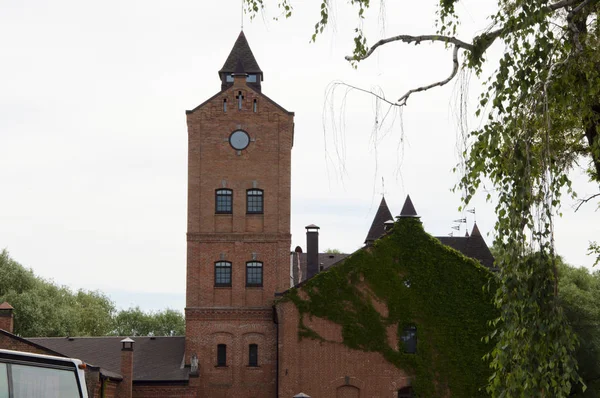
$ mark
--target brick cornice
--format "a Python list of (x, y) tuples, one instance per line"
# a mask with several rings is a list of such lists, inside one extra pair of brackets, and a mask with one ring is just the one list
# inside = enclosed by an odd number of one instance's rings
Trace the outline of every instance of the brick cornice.
[(204, 320), (229, 320), (233, 319), (238, 320), (273, 320), (273, 311), (272, 307), (258, 308), (235, 308), (231, 307), (223, 308), (195, 307), (187, 307), (185, 311), (186, 318), (192, 318)]
[(187, 242), (195, 242), (193, 241), (201, 242), (266, 242), (281, 241), (288, 242), (291, 238), (291, 234), (287, 233), (274, 233), (270, 234), (268, 233), (195, 233), (187, 232)]

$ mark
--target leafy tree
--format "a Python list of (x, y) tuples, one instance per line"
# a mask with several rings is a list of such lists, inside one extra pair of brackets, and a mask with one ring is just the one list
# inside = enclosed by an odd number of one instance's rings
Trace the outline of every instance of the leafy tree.
[(569, 321), (578, 337), (580, 344), (576, 352), (576, 357), (579, 364), (581, 377), (587, 386), (587, 390), (583, 393), (581, 384), (574, 387), (573, 396), (600, 398), (600, 335), (599, 331), (600, 323), (600, 271), (590, 272), (584, 268), (577, 268), (564, 264), (559, 260), (559, 271), (560, 275), (559, 286), (559, 298)]
[(134, 307), (127, 310), (121, 310), (115, 318), (115, 328), (112, 334), (122, 336), (172, 336), (185, 334), (185, 320), (183, 314), (173, 309), (168, 309), (161, 311), (148, 313), (143, 311), (138, 307)]
[(331, 254), (341, 254), (341, 251), (338, 249), (333, 248), (329, 248), (325, 250), (324, 253)]
[(116, 312), (114, 303), (103, 292), (80, 290), (73, 292), (66, 287), (57, 285), (34, 275), (31, 269), (27, 269), (12, 259), (5, 249), (0, 254), (0, 302), (8, 301), (15, 308), (15, 333), (25, 337), (44, 336), (48, 337), (69, 336), (100, 336), (112, 334), (133, 336), (148, 335), (164, 336), (183, 335), (185, 330), (185, 322), (183, 314), (172, 309), (156, 312), (145, 313), (138, 307)]
[[(577, 341), (558, 299), (558, 262), (554, 252), (553, 217), (558, 212), (564, 191), (575, 197), (568, 174), (577, 162), (587, 161), (589, 179), (597, 185), (600, 181), (600, 0), (497, 0), (497, 10), (488, 18), (491, 22), (486, 30), (470, 39), (456, 37), (460, 21), (454, 9), (459, 0), (440, 0), (436, 23), (439, 29), (432, 34), (412, 35), (400, 34), (381, 39), (370, 46), (361, 26), (371, 0), (346, 0), (357, 10), (358, 18), (353, 54), (345, 58), (355, 66), (389, 43), (397, 41), (407, 43), (440, 42), (452, 52), (452, 71), (446, 79), (409, 90), (395, 102), (373, 93), (393, 107), (405, 106), (411, 95), (444, 85), (453, 80), (461, 67), (480, 76), (489, 48), (496, 42), (501, 42), (506, 50), (494, 74), (484, 85), (476, 115), (483, 117), (483, 128), (463, 133), (469, 145), (463, 152), (462, 177), (459, 188), (467, 205), (484, 180), (490, 180), (498, 194), (496, 231), (501, 282), (495, 300), (501, 316), (494, 322), (496, 346), (489, 357), (494, 373), (487, 386), (491, 396), (563, 397), (569, 394), (573, 384), (581, 382), (575, 357)], [(329, 23), (332, 0), (321, 0), (313, 41)], [(262, 9), (264, 0), (245, 0), (248, 12), (255, 14)], [(291, 0), (275, 0), (287, 18), (292, 14)], [(600, 256), (600, 247), (592, 242), (590, 252)]]

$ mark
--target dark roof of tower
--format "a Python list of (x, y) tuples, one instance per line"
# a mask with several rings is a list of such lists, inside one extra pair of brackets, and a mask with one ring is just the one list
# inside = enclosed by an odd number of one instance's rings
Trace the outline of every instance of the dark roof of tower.
[(244, 73), (258, 73), (263, 74), (251, 50), (243, 31), (241, 31), (227, 59), (218, 74), (225, 73), (232, 73), (234, 72), (239, 73), (238, 63), (240, 63)]
[(400, 214), (400, 217), (416, 217), (418, 216), (413, 204), (411, 200), (409, 195), (407, 195), (406, 199)]
[(473, 230), (472, 228), (471, 236), (481, 236), (481, 234), (478, 228), (476, 223), (474, 223)]
[(382, 199), (365, 241), (365, 243), (371, 242), (376, 240), (380, 238), (385, 232), (384, 223), (389, 220), (393, 220), (393, 217), (388, 207), (384, 197)]

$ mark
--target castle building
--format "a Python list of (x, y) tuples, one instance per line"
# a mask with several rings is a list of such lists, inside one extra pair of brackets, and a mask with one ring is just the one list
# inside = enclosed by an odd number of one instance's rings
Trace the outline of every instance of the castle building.
[[(337, 322), (335, 316), (310, 315), (309, 310), (315, 291), (310, 282), (330, 272), (353, 272), (351, 268), (380, 251), (377, 240), (392, 240), (396, 224), (417, 225), (418, 216), (409, 197), (396, 222), (383, 198), (365, 241), (366, 247), (353, 255), (318, 253), (318, 225), (307, 225), (307, 253), (299, 247), (290, 253), (291, 152), (294, 140), (294, 114), (262, 93), (263, 74), (242, 31), (218, 74), (221, 85), (220, 92), (186, 113), (188, 133), (188, 183), (186, 325), (185, 337), (133, 337), (133, 350), (122, 350), (122, 337), (23, 338), (12, 334), (12, 306), (0, 304), (0, 343), (0, 347), (81, 358), (89, 364), (88, 386), (92, 397), (243, 397), (247, 398), (292, 397), (303, 392), (313, 397), (411, 397), (414, 373), (399, 366), (403, 356), (416, 353), (418, 319), (406, 335), (406, 328), (393, 319), (385, 297), (371, 299), (368, 285), (351, 280), (357, 295), (365, 298), (381, 317), (389, 320), (386, 351), (359, 348), (347, 342), (347, 325)], [(489, 269), (493, 263), (493, 257), (475, 225), (471, 236), (436, 239), (431, 249), (450, 257), (449, 263), (475, 274), (482, 272), (479, 265), (463, 256), (473, 257)], [(409, 347), (407, 355), (398, 342), (398, 336), (407, 336)], [(337, 306), (335, 297), (329, 298), (332, 307)], [(430, 245), (429, 235), (423, 235), (425, 244)], [(410, 283), (405, 283), (397, 289), (409, 289)], [(472, 289), (459, 283), (462, 292)], [(400, 362), (389, 362), (390, 355)], [(473, 286), (475, 292), (482, 286)]]

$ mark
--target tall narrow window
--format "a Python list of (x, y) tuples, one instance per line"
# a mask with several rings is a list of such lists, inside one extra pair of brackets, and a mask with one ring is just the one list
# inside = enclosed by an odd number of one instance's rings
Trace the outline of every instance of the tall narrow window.
[(217, 347), (217, 366), (219, 367), (223, 367), (227, 366), (227, 346), (224, 344), (218, 344)]
[(258, 365), (258, 345), (256, 344), (250, 344), (249, 347), (249, 361), (248, 366), (255, 367), (259, 366)]
[(247, 214), (263, 214), (263, 190), (259, 189), (248, 189), (247, 192)]
[(257, 110), (257, 99), (254, 99), (253, 102), (253, 112), (255, 112), (256, 114)]
[(216, 206), (215, 212), (218, 214), (232, 214), (232, 198), (233, 194), (232, 190), (228, 189), (216, 189), (215, 207)]
[(262, 262), (254, 261), (250, 261), (252, 262), (247, 262), (246, 267), (246, 287), (261, 287), (263, 284), (263, 266)]
[(236, 97), (238, 100), (238, 109), (241, 110), (242, 108), (243, 101), (244, 97), (242, 94), (242, 91), (239, 91), (237, 96)]
[(223, 112), (227, 112), (227, 99), (224, 99), (223, 102)]
[(409, 326), (404, 329), (403, 333), (401, 338), (404, 344), (404, 352), (413, 354), (416, 353), (417, 347), (417, 330), (416, 326)]
[(232, 278), (232, 271), (231, 262), (225, 261), (220, 261), (215, 263), (215, 287), (230, 287)]

